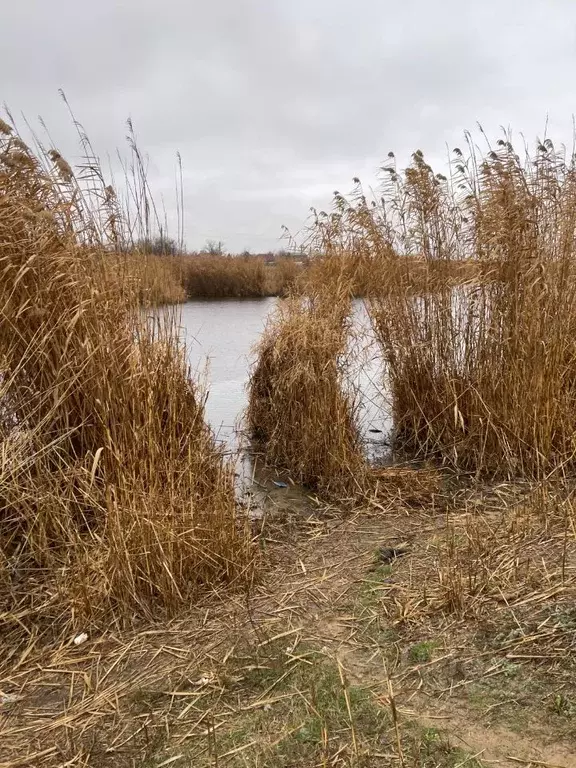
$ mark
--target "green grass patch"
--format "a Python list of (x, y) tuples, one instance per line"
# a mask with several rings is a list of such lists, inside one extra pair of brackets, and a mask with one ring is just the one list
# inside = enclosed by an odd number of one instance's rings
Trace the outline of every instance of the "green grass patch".
[(421, 641), (411, 646), (408, 650), (408, 661), (414, 664), (425, 663), (432, 661), (433, 653), (436, 646), (436, 641)]

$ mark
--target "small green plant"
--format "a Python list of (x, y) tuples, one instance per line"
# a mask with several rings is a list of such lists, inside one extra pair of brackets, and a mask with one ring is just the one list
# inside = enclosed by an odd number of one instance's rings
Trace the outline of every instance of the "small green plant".
[(433, 652), (435, 645), (434, 641), (421, 641), (411, 646), (408, 651), (408, 657), (410, 662), (415, 663), (426, 663), (432, 661)]
[(499, 659), (495, 658), (491, 661), (494, 666), (499, 665), (501, 672), (506, 678), (511, 679), (517, 677), (518, 673), (519, 673), (521, 668), (519, 664), (516, 664), (505, 659), (497, 660)]
[(563, 608), (565, 609), (558, 610), (556, 614), (556, 619), (558, 623), (564, 628), (569, 629), (576, 629), (576, 608)]
[(557, 714), (566, 717), (573, 717), (576, 713), (576, 704), (572, 701), (563, 693), (559, 693), (554, 698), (552, 709)]
[(431, 727), (423, 729), (422, 735), (421, 742), (423, 746), (427, 746), (438, 745), (442, 743), (442, 737), (440, 733), (436, 728)]

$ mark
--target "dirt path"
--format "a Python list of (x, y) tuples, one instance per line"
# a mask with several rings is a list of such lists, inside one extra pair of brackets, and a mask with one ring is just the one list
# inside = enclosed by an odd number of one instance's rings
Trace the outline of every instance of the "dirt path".
[[(366, 594), (385, 593), (401, 615), (412, 607), (409, 599), (402, 605), (399, 598), (408, 583), (410, 592), (417, 577), (414, 560), (428, 560), (427, 552), (434, 538), (445, 526), (444, 521), (419, 515), (411, 519), (402, 514), (379, 519), (360, 518), (313, 540), (313, 544), (299, 549), (298, 561), (307, 572), (322, 570), (326, 610), (316, 613), (307, 629), (316, 641), (332, 649), (355, 685), (365, 685), (385, 696), (387, 692), (387, 676), (382, 667), (382, 657), (390, 656), (390, 652), (377, 652), (378, 642), (365, 634), (374, 618), (372, 605), (366, 606)], [(502, 765), (547, 764), (571, 768), (576, 765), (576, 724), (567, 727), (542, 705), (542, 699), (550, 698), (540, 690), (540, 698), (522, 702), (522, 719), (513, 712), (507, 717), (501, 717), (498, 702), (487, 705), (488, 712), (483, 713), (462, 694), (466, 681), (456, 659), (461, 656), (469, 656), (473, 648), (462, 646), (461, 627), (456, 638), (460, 643), (451, 648), (445, 637), (438, 639), (438, 654), (444, 662), (442, 694), (426, 691), (426, 675), (435, 665), (434, 660), (426, 661), (411, 672), (405, 661), (387, 669), (401, 716), (418, 721), (423, 726), (442, 730), (450, 741), (485, 762)], [(374, 578), (374, 552), (377, 545), (393, 546), (404, 542), (410, 539), (411, 551), (409, 556), (395, 561), (386, 571), (387, 586)], [(409, 626), (391, 640), (400, 659), (406, 656), (419, 634), (416, 628)], [(491, 685), (486, 694), (486, 702), (496, 692)], [(445, 690), (456, 684), (455, 691)]]
[[(535, 527), (516, 528), (500, 554), (482, 555), (472, 584), (470, 568), (458, 582), (464, 607), (456, 611), (457, 541), (467, 548), (470, 564), (469, 510), (432, 511), (372, 508), (344, 521), (337, 510), (317, 510), (307, 517), (268, 523), (261, 537), (270, 568), (251, 595), (210, 594), (186, 618), (131, 633), (91, 634), (82, 646), (37, 647), (32, 643), (0, 685), (4, 699), (0, 712), (0, 765), (69, 766), (246, 766), (262, 768), (316, 765), (452, 767), (467, 764), (576, 766), (576, 679), (571, 645), (576, 635), (572, 551), (563, 541), (560, 580), (556, 542), (546, 522), (546, 537)], [(409, 552), (391, 562), (378, 562), (377, 548), (401, 545)]]

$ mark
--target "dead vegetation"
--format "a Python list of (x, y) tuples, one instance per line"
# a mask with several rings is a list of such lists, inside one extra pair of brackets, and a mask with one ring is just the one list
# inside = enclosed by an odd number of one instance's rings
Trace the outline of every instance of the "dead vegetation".
[(267, 280), (267, 267), (262, 259), (250, 256), (238, 257), (199, 254), (181, 257), (179, 266), (186, 295), (189, 299), (200, 298), (234, 298), (261, 297), (269, 295)]
[[(365, 509), (344, 521), (337, 507), (302, 518), (280, 544), (287, 521), (271, 519), (263, 531), (270, 565), (263, 581), (249, 595), (212, 592), (178, 619), (123, 633), (93, 633), (79, 646), (68, 640), (51, 648), (36, 643), (0, 680), (3, 693), (2, 754), (8, 766), (22, 758), (38, 766), (87, 765), (268, 766), (314, 765), (449, 768), (462, 764), (506, 766), (544, 762), (567, 768), (573, 767), (573, 660), (570, 650), (574, 626), (574, 537), (564, 545), (566, 509), (547, 522), (538, 497), (517, 486), (501, 486), (496, 490), (471, 487), (456, 505), (447, 497), (445, 512), (421, 509), (408, 515), (400, 503), (389, 504), (384, 523), (381, 510)], [(444, 601), (444, 573), (472, 547), (482, 553), (475, 568), (497, 542), (481, 582), (491, 589), (470, 593), (467, 578), (461, 580), (464, 599), (478, 604), (462, 614)], [(378, 546), (403, 544), (405, 554), (385, 565), (378, 560)], [(570, 503), (569, 488), (546, 489), (546, 496)], [(509, 518), (532, 519), (525, 535), (507, 522)], [(547, 573), (545, 583), (524, 582), (525, 573)]]
[(316, 243), (336, 260), (351, 252), (357, 260), (377, 263), (402, 265), (407, 254), (420, 253), (436, 274), (443, 275), (478, 264), (477, 276), (455, 288), (451, 280), (434, 281), (433, 290), (416, 293), (409, 284), (404, 291), (382, 281), (379, 290), (369, 297), (369, 307), (388, 371), (397, 445), (415, 457), (434, 457), (455, 468), (494, 475), (539, 477), (571, 467), (574, 454), (575, 417), (573, 383), (575, 366), (574, 327), (575, 175), (574, 160), (557, 151), (549, 140), (537, 145), (535, 154), (520, 158), (506, 137), (482, 156), (470, 142), (467, 156), (457, 148), (451, 179), (436, 175), (418, 151), (405, 173), (398, 173), (392, 157), (385, 169), (381, 199), (371, 204), (359, 189), (350, 202), (337, 196), (333, 216), (319, 216), (314, 233)]
[(346, 283), (336, 282), (307, 297), (292, 296), (279, 306), (260, 342), (258, 362), (252, 374), (247, 419), (252, 434), (264, 447), (268, 461), (285, 469), (295, 481), (338, 499), (353, 498), (365, 488), (366, 463), (362, 452), (356, 419), (354, 395), (344, 393), (343, 368), (351, 306), (349, 288)]
[(119, 257), (121, 264), (121, 281), (126, 280), (128, 272), (138, 288), (140, 305), (145, 306), (157, 306), (181, 303), (187, 299), (186, 287), (182, 278), (182, 269), (176, 257), (168, 255), (145, 254), (136, 252), (128, 254), (123, 254)]
[(179, 303), (189, 300), (206, 299), (228, 299), (261, 298), (272, 296), (285, 296), (294, 288), (305, 269), (290, 258), (279, 258), (270, 264), (266, 264), (263, 258), (255, 255), (173, 254), (159, 254), (140, 252), (137, 246), (128, 253), (118, 256), (110, 255), (111, 269), (121, 283), (130, 280), (136, 286), (142, 306), (154, 306)]
[[(74, 172), (58, 153), (37, 157), (0, 122), (0, 333), (2, 414), (0, 496), (0, 765), (77, 766), (363, 766), (445, 768), (496, 761), (500, 764), (574, 765), (574, 649), (576, 578), (573, 470), (574, 409), (574, 166), (545, 141), (529, 161), (521, 161), (506, 140), (483, 157), (458, 153), (452, 181), (434, 175), (418, 151), (405, 175), (389, 164), (382, 202), (337, 197), (333, 215), (317, 217), (311, 243), (324, 255), (279, 308), (264, 334), (250, 383), (249, 425), (268, 462), (331, 503), (324, 506), (314, 494), (290, 520), (265, 513), (257, 525), (262, 556), (268, 562), (260, 584), (253, 581), (255, 548), (234, 497), (233, 470), (217, 449), (172, 320), (143, 319), (139, 304), (157, 301), (153, 263), (147, 285), (123, 257), (119, 218), (95, 217), (80, 205)], [(347, 384), (351, 299), (362, 284), (390, 383), (397, 448), (428, 464), (371, 468), (362, 449), (354, 393)], [(263, 269), (234, 261), (243, 283), (262, 286)], [(221, 293), (237, 290), (212, 275)], [(112, 271), (108, 244), (118, 256)], [(207, 262), (190, 270), (211, 271)]]
[(103, 230), (104, 212), (95, 221), (73, 176), (44, 168), (48, 157), (34, 155), (10, 130), (0, 137), (0, 342), (2, 413), (2, 447), (0, 485), (0, 547), (3, 555), (2, 626), (2, 664), (10, 663), (19, 653), (19, 642), (59, 633), (70, 623), (130, 622), (137, 616), (155, 617), (176, 610), (200, 585), (250, 579), (252, 555), (248, 536), (236, 515), (232, 468), (225, 463), (204, 418), (202, 397), (189, 377), (185, 353), (172, 321), (148, 323), (140, 312), (137, 292), (130, 281), (122, 282), (111, 276), (109, 254), (104, 252), (105, 237), (118, 243), (118, 219), (107, 236)]

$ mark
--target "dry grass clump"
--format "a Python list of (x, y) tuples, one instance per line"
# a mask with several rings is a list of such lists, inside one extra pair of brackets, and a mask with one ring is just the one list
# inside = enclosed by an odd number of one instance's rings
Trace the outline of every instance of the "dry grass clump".
[(269, 323), (258, 349), (258, 362), (251, 376), (248, 422), (253, 435), (265, 446), (267, 461), (289, 472), (293, 480), (333, 496), (353, 497), (364, 487), (366, 468), (361, 449), (353, 395), (344, 392), (345, 362), (343, 356), (346, 349), (350, 300), (348, 288), (341, 284), (305, 298), (293, 296), (282, 303)]
[(483, 509), (469, 507), (468, 514), (460, 515), (450, 522), (439, 542), (436, 558), (437, 568), (435, 577), (428, 579), (428, 608), (433, 611), (440, 610), (446, 614), (456, 614), (461, 618), (485, 619), (499, 606), (515, 604), (519, 607), (530, 604), (532, 611), (538, 603), (547, 603), (552, 596), (575, 593), (575, 512), (573, 495), (566, 489), (537, 488), (508, 502), (503, 494), (485, 501)]
[(135, 252), (120, 258), (129, 259), (129, 268), (137, 282), (140, 302), (143, 306), (154, 306), (179, 303), (186, 300), (186, 292), (183, 282), (182, 269), (177, 259), (169, 255), (163, 256), (152, 254), (143, 254)]
[(504, 475), (540, 476), (574, 463), (576, 424), (575, 372), (576, 360), (576, 294), (573, 283), (576, 224), (576, 161), (556, 151), (550, 140), (538, 145), (534, 157), (519, 158), (508, 140), (502, 140), (483, 157), (470, 145), (467, 157), (458, 148), (451, 180), (434, 173), (419, 151), (414, 154), (411, 166), (402, 175), (396, 170), (393, 157), (383, 171), (385, 175), (381, 201), (370, 203), (360, 193), (350, 202), (338, 197), (333, 217), (319, 217), (315, 233), (330, 254), (349, 251), (366, 260), (399, 263), (406, 254), (418, 253), (442, 275), (463, 264), (478, 264), (481, 279), (474, 275), (455, 290), (449, 279), (418, 295), (382, 284), (380, 295), (371, 297), (370, 312), (387, 361), (398, 445), (414, 456), (434, 456), (457, 468)]
[(399, 257), (395, 256), (381, 258), (378, 252), (355, 253), (344, 250), (333, 250), (329, 256), (324, 255), (312, 259), (308, 271), (303, 275), (302, 286), (304, 293), (310, 284), (315, 285), (326, 283), (334, 270), (344, 273), (352, 286), (353, 296), (360, 298), (380, 297), (392, 292), (418, 295), (450, 286), (456, 286), (489, 278), (490, 269), (473, 260), (451, 261), (442, 260), (432, 261), (420, 257), (408, 256)]
[(250, 256), (238, 256), (234, 257), (224, 255), (201, 254), (181, 257), (182, 278), (187, 297), (191, 299), (198, 298), (236, 298), (259, 297), (269, 295), (267, 287), (267, 269), (262, 259)]
[(142, 317), (134, 284), (112, 278), (109, 254), (103, 251), (102, 222), (89, 216), (76, 180), (61, 174), (58, 162), (54, 175), (43, 168), (44, 156), (36, 156), (7, 133), (0, 140), (0, 334), (1, 398), (0, 551), (11, 576), (2, 619), (9, 627), (23, 624), (23, 619), (80, 614), (97, 620), (104, 615), (121, 619), (173, 609), (198, 585), (247, 576), (251, 562), (250, 545), (236, 519), (232, 470), (224, 461), (204, 420), (203, 403), (190, 378), (185, 355), (174, 323), (150, 323)]

